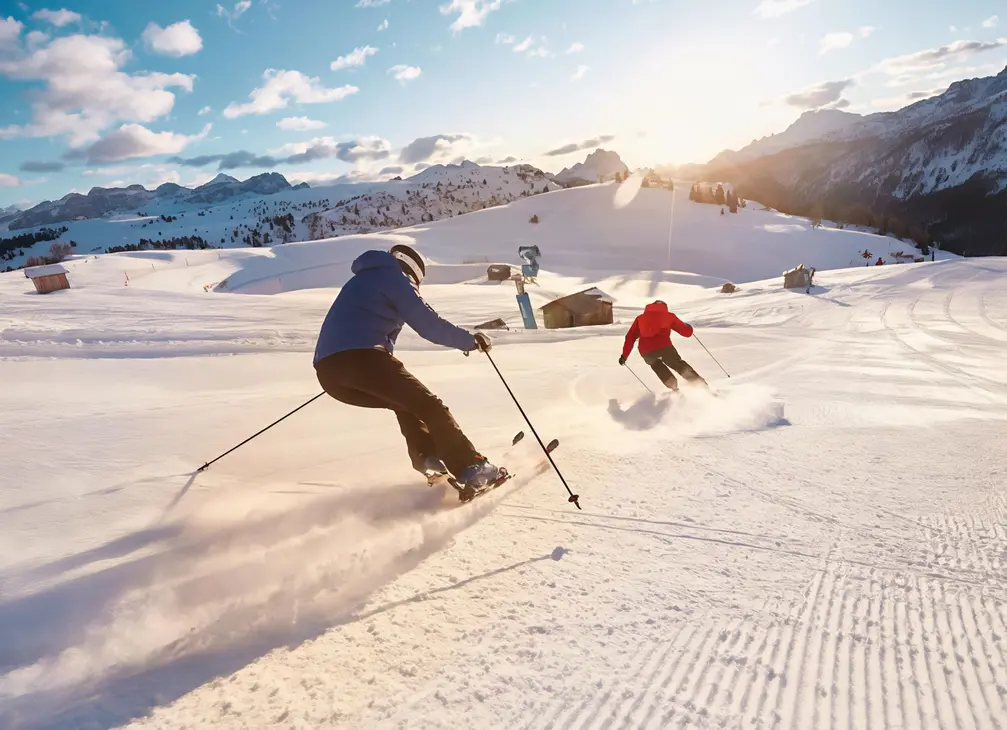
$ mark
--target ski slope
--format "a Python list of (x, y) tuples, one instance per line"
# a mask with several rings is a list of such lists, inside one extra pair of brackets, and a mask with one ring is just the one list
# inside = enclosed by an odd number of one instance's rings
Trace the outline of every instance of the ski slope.
[[(628, 201), (611, 185), (563, 191), (411, 229), (261, 249), (82, 257), (70, 263), (71, 290), (37, 297), (21, 272), (0, 275), (0, 421), (7, 446), (0, 483), (0, 728), (749, 728), (996, 728), (1007, 723), (1007, 616), (1002, 575), (1007, 505), (1001, 493), (1007, 412), (1007, 261), (992, 258), (844, 269), (844, 260), (865, 246), (878, 255), (889, 239), (848, 231), (810, 230), (800, 221), (749, 208), (730, 218), (677, 196), (671, 226), (668, 191), (641, 190)], [(350, 409), (324, 397), (199, 474), (194, 470), (318, 393), (310, 364), (317, 328), (355, 252), (409, 239), (434, 261), (425, 295), (440, 313), (464, 326), (503, 316), (513, 329), (495, 333), (492, 355), (544, 440), (561, 439), (554, 459), (584, 507), (577, 512), (529, 437), (509, 451), (511, 436), (526, 426), (486, 358), (442, 350), (404, 331), (398, 351), (409, 368), (445, 400), (477, 447), (519, 473), (515, 481), (469, 506), (423, 484), (411, 470), (392, 414)], [(728, 378), (695, 339), (676, 340), (684, 357), (721, 392), (718, 399), (694, 392), (672, 401), (635, 353), (628, 364), (656, 394), (648, 393), (617, 360), (626, 328), (645, 303), (658, 296), (672, 304), (732, 377)], [(482, 282), (485, 260), (516, 263), (516, 247), (539, 243), (543, 269), (534, 302), (596, 285), (615, 299), (616, 325), (558, 331), (520, 329), (512, 285)], [(820, 270), (812, 293), (783, 290), (779, 273), (801, 261)], [(740, 284), (735, 294), (718, 293), (725, 279)]]

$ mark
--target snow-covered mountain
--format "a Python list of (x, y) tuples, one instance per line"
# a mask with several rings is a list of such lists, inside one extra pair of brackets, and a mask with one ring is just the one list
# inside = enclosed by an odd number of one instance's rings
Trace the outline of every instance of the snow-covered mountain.
[(551, 176), (554, 181), (566, 187), (587, 184), (593, 184), (613, 180), (617, 174), (624, 174), (628, 172), (628, 168), (615, 151), (610, 151), (599, 148), (588, 155), (584, 162), (578, 163), (571, 167), (565, 168), (559, 173)]
[(560, 185), (549, 179), (544, 172), (530, 165), (518, 165), (509, 167), (481, 166), (469, 160), (460, 164), (438, 165), (428, 168), (404, 181), (393, 181), (382, 185), (371, 191), (338, 201), (333, 207), (305, 216), (301, 221), (308, 226), (308, 238), (312, 240), (350, 233), (367, 233), (438, 220), (505, 204), (520, 198), (562, 189)]
[(1007, 228), (1001, 211), (1007, 197), (1007, 68), (997, 76), (957, 81), (944, 93), (895, 111), (862, 116), (831, 110), (806, 113), (785, 132), (758, 141), (736, 152), (725, 152), (691, 173), (713, 180), (727, 180), (736, 183), (744, 196), (794, 213), (815, 204), (833, 207), (865, 206), (878, 216), (895, 216), (931, 230), (933, 234), (961, 250), (998, 253)]
[[(168, 183), (151, 192), (138, 185), (122, 189), (94, 189), (87, 196), (71, 195), (58, 202), (40, 205), (8, 222), (8, 232), (0, 222), (0, 259), (5, 267), (18, 268), (33, 256), (45, 256), (53, 242), (73, 242), (76, 254), (152, 249), (259, 247), (280, 243), (378, 231), (437, 220), (508, 203), (516, 199), (562, 189), (540, 169), (527, 165), (485, 168), (467, 160), (461, 164), (435, 165), (405, 180), (399, 178), (382, 182), (344, 183), (312, 187), (303, 184), (293, 187), (280, 175), (271, 172), (242, 182), (223, 174), (194, 190)], [(23, 216), (30, 213), (33, 226), (25, 227)]]
[(158, 205), (159, 213), (172, 212), (173, 208), (196, 204), (211, 204), (242, 197), (270, 195), (292, 187), (280, 173), (271, 172), (257, 175), (242, 181), (221, 173), (211, 181), (194, 189), (183, 187), (173, 183), (165, 183), (153, 190), (148, 190), (141, 185), (130, 185), (125, 188), (108, 188), (94, 187), (86, 195), (71, 193), (56, 201), (45, 201), (27, 210), (17, 213), (7, 224), (8, 230), (12, 231), (76, 220), (85, 220), (131, 211), (135, 212), (144, 207), (154, 204)]

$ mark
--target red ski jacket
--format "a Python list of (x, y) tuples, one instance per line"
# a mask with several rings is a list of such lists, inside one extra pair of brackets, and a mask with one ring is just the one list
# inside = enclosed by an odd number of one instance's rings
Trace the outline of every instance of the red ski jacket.
[(642, 355), (671, 345), (670, 335), (672, 330), (684, 337), (691, 337), (693, 333), (693, 327), (689, 324), (682, 321), (673, 313), (669, 312), (666, 303), (658, 301), (647, 305), (643, 313), (635, 319), (626, 337), (622, 354), (624, 358), (628, 358), (635, 342), (639, 339), (639, 351)]

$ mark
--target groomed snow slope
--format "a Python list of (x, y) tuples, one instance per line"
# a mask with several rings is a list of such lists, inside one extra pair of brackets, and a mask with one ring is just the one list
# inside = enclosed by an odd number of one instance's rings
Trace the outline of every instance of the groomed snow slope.
[[(315, 333), (335, 290), (302, 288), (268, 297), (206, 292), (203, 285), (253, 270), (251, 263), (298, 249), (167, 255), (124, 286), (124, 255), (75, 262), (71, 290), (37, 297), (21, 273), (1, 275), (0, 424), (8, 445), (0, 485), (0, 728), (332, 728), (1001, 727), (1007, 720), (1007, 623), (1001, 561), (1006, 545), (1002, 450), (1006, 429), (1007, 261), (989, 259), (822, 271), (811, 295), (780, 289), (778, 273), (728, 296), (648, 272), (645, 246), (627, 237), (619, 283), (614, 327), (499, 333), (493, 355), (543, 437), (562, 439), (555, 458), (585, 508), (574, 510), (553, 472), (530, 478), (540, 461), (531, 436), (505, 457), (511, 435), (525, 426), (486, 358), (443, 351), (405, 331), (400, 355), (444, 399), (478, 447), (520, 473), (510, 485), (469, 506), (426, 487), (410, 472), (393, 416), (320, 400), (200, 474), (194, 469), (319, 392), (309, 364)], [(695, 339), (679, 340), (682, 355), (721, 391), (721, 397), (651, 395), (616, 361), (628, 321), (655, 292), (673, 304), (733, 377), (727, 380)], [(425, 287), (437, 311), (467, 326), (514, 308), (512, 286), (459, 283)], [(609, 251), (582, 244), (578, 258), (557, 223), (552, 247), (542, 240), (548, 290), (609, 266)], [(465, 231), (421, 244), (450, 265), (472, 253), (448, 254), (450, 241), (490, 242), (493, 231)], [(718, 211), (706, 239), (743, 247), (721, 233)], [(629, 363), (652, 389), (657, 381), (635, 354)]]

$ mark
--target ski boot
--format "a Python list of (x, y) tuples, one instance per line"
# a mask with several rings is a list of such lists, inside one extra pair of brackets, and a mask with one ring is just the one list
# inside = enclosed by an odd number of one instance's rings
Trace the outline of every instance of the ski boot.
[(510, 475), (505, 468), (496, 466), (484, 460), (468, 467), (459, 474), (454, 485), (459, 491), (459, 499), (463, 502), (470, 501), (482, 493), (493, 489), (509, 479)]
[(450, 474), (442, 461), (435, 457), (428, 457), (424, 460), (423, 473), (427, 479), (428, 486), (432, 487), (450, 478)]

